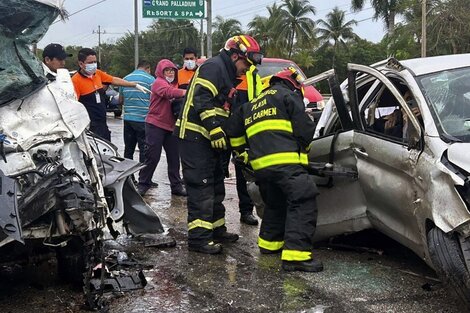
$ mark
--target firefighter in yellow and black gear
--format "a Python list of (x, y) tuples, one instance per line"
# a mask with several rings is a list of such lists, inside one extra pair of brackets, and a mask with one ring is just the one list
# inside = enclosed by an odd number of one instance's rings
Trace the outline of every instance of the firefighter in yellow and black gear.
[(312, 140), (315, 128), (313, 123), (305, 112), (302, 91), (302, 78), (294, 68), (289, 68), (274, 75), (270, 81), (270, 87), (265, 90), (255, 99), (242, 105), (240, 109), (234, 112), (226, 123), (224, 129), (230, 140), (232, 147), (238, 151), (253, 169), (263, 200), (266, 204), (258, 240), (258, 245), (261, 253), (269, 254), (281, 252), (282, 268), (287, 271), (302, 271), (317, 272), (323, 270), (323, 264), (312, 257), (313, 237), (315, 231), (317, 215), (316, 198), (318, 192), (312, 176), (309, 175), (305, 167), (308, 163), (307, 153)]
[(221, 50), (219, 55), (209, 59), (198, 68), (191, 81), (185, 97), (185, 103), (176, 124), (174, 134), (180, 138), (180, 153), (183, 170), (183, 175), (188, 197), (187, 201), (188, 213), (188, 250), (210, 254), (216, 254), (222, 251), (221, 242), (233, 242), (238, 240), (238, 234), (228, 233), (225, 224), (225, 208), (222, 203), (225, 195), (223, 164), (223, 151), (228, 149), (228, 141), (222, 127), (230, 112), (231, 95), (235, 89), (236, 78), (246, 72), (251, 65), (260, 64), (262, 59), (259, 45), (252, 37), (245, 35), (238, 35), (229, 39)]

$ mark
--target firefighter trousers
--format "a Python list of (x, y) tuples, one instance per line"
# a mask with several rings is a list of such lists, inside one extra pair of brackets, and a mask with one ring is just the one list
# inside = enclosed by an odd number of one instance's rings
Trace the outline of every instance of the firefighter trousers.
[(187, 194), (188, 220), (188, 244), (191, 246), (199, 246), (204, 245), (212, 241), (213, 234), (220, 234), (226, 231), (225, 220), (225, 208), (222, 203), (225, 197), (224, 174), (222, 163), (223, 163), (223, 155), (215, 150), (211, 148), (209, 141), (198, 142), (186, 140), (180, 140), (180, 154), (183, 171), (183, 177), (186, 187)]
[(313, 236), (315, 231), (317, 219), (317, 214), (316, 197), (318, 193), (317, 188), (313, 179), (301, 165), (286, 165), (282, 166), (274, 166), (257, 172), (256, 176), (265, 206), (258, 242), (259, 247), (268, 250), (274, 251), (283, 249), (281, 259), (287, 261), (306, 261), (312, 259), (311, 253), (313, 246)]

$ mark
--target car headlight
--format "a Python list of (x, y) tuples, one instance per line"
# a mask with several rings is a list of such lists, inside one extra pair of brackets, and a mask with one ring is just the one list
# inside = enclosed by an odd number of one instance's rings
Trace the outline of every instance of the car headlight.
[(321, 101), (317, 101), (317, 109), (319, 110), (323, 110), (325, 106), (325, 101), (323, 100), (319, 100)]

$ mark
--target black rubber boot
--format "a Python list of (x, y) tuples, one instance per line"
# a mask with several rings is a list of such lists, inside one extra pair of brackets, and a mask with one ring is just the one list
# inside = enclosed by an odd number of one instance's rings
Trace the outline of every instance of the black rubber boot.
[(215, 242), (227, 243), (231, 243), (235, 242), (239, 239), (239, 235), (234, 233), (232, 233), (225, 231), (226, 232), (219, 233), (215, 233), (213, 234), (213, 238)]
[(212, 241), (205, 245), (188, 245), (188, 250), (207, 254), (218, 254), (222, 252), (222, 245), (218, 243), (215, 243)]
[(181, 185), (177, 187), (171, 191), (172, 195), (181, 196), (186, 197), (187, 196), (187, 192), (184, 186), (182, 185)]
[(144, 196), (150, 188), (150, 186), (144, 185), (140, 185), (140, 183), (137, 187), (138, 193), (142, 196)]
[(288, 271), (295, 271), (314, 272), (319, 272), (323, 271), (323, 266), (322, 262), (315, 260), (311, 259), (313, 260), (303, 261), (282, 261), (282, 266), (283, 270)]
[(258, 225), (258, 221), (254, 215), (249, 213), (250, 214), (245, 214), (241, 215), (240, 220), (243, 223), (249, 225), (254, 225), (252, 226)]

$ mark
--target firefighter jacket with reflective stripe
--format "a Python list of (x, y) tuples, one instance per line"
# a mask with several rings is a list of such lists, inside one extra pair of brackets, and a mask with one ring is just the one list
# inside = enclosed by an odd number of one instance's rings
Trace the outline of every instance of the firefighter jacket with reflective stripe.
[(230, 140), (232, 148), (241, 152), (248, 148), (249, 163), (255, 171), (278, 165), (295, 164), (308, 164), (307, 151), (313, 137), (315, 127), (313, 122), (306, 113), (300, 92), (294, 92), (283, 82), (277, 82), (269, 88), (265, 90), (256, 98), (244, 104), (232, 114), (226, 123), (224, 129)]
[(252, 65), (251, 66), (245, 75), (240, 76), (239, 78), (241, 81), (236, 88), (238, 92), (236, 99), (236, 104), (240, 105), (246, 102), (250, 101), (258, 96), (262, 92), (263, 86), (262, 82), (257, 70), (256, 66)]
[(210, 131), (218, 127), (222, 126), (229, 115), (229, 111), (223, 107), (225, 102), (229, 100), (228, 96), (236, 81), (236, 67), (224, 49), (220, 54), (204, 62), (196, 71), (192, 79), (184, 100), (184, 105), (176, 124), (174, 134), (180, 138), (193, 141), (208, 140)]

